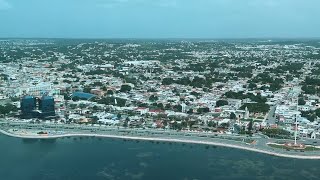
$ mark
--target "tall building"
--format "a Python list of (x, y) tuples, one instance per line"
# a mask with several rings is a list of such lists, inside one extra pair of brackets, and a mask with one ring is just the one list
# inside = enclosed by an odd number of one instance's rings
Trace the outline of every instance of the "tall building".
[(36, 98), (32, 96), (24, 96), (21, 101), (21, 112), (23, 117), (28, 117), (33, 116), (33, 113), (37, 106), (36, 107), (37, 102), (36, 104)]
[(51, 116), (55, 116), (55, 105), (54, 98), (51, 96), (43, 96), (39, 101), (39, 109), (41, 113), (41, 117), (45, 118), (46, 117)]

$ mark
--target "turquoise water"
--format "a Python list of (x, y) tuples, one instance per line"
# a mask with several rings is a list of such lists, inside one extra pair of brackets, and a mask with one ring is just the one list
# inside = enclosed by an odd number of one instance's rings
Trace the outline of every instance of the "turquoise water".
[(300, 160), (281, 158), (257, 153), (234, 149), (201, 145), (166, 143), (159, 142), (127, 141), (114, 139), (85, 137), (83, 138), (66, 138), (54, 140), (24, 140), (0, 135), (0, 180), (96, 180), (140, 180), (191, 180), (196, 179), (200, 180), (221, 179), (241, 179), (245, 180), (252, 179), (320, 179), (320, 160)]

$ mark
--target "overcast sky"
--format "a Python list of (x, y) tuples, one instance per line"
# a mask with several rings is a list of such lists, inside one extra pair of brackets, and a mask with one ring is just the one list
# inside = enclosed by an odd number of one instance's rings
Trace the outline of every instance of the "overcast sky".
[(320, 0), (0, 0), (0, 37), (34, 37), (87, 38), (265, 38), (278, 37), (287, 38), (310, 37), (320, 37)]

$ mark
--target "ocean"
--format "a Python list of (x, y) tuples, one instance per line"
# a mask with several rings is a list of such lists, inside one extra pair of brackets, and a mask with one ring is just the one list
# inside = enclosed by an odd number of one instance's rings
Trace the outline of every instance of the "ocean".
[(0, 135), (0, 180), (132, 180), (195, 180), (238, 179), (242, 180), (259, 179), (282, 179), (287, 180), (316, 179), (320, 179), (320, 160), (301, 160), (276, 157), (258, 153), (235, 149), (221, 147), (180, 143), (158, 142), (115, 139), (86, 137), (68, 138), (62, 138), (54, 140), (26, 140)]

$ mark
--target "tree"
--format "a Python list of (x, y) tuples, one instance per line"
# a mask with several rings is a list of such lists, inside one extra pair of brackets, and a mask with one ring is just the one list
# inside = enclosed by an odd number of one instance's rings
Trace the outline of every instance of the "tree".
[(187, 114), (193, 114), (193, 109), (189, 109), (187, 112)]
[(320, 117), (320, 109), (318, 109), (314, 111), (310, 110), (311, 111), (301, 111), (301, 116), (306, 118), (312, 122), (318, 117), (316, 116)]
[(91, 87), (87, 86), (83, 88), (83, 92), (87, 93), (91, 93)]
[(158, 99), (158, 97), (154, 95), (152, 95), (149, 97), (149, 101), (157, 101)]
[(248, 125), (248, 130), (250, 134), (251, 134), (253, 127), (253, 120), (250, 120), (249, 124)]
[(222, 123), (220, 126), (225, 129), (229, 127), (231, 125), (228, 123)]
[(129, 85), (125, 84), (121, 86), (120, 92), (127, 92), (131, 91), (132, 87)]
[(77, 104), (71, 104), (68, 106), (72, 109), (75, 109), (77, 106)]
[(249, 89), (253, 89), (257, 88), (257, 85), (255, 83), (251, 82), (252, 83), (249, 83), (248, 87)]
[(235, 120), (237, 118), (234, 112), (233, 111), (230, 115), (230, 119)]
[(218, 100), (216, 103), (216, 107), (220, 107), (226, 105), (228, 105), (228, 101), (224, 100)]
[(317, 92), (317, 90), (315, 86), (311, 85), (303, 85), (301, 89), (303, 90), (305, 94), (316, 94)]
[(94, 116), (90, 119), (92, 119), (92, 124), (98, 123), (96, 122), (100, 119), (96, 116)]
[(198, 114), (210, 112), (210, 109), (207, 107), (203, 107), (205, 108), (198, 108), (197, 112), (200, 113)]
[(102, 89), (103, 91), (107, 91), (108, 90), (106, 86), (103, 86)]
[(108, 90), (107, 93), (107, 95), (113, 95), (115, 93), (111, 90)]
[(161, 103), (157, 104), (157, 106), (158, 108), (163, 110), (164, 108), (164, 107), (163, 103)]
[(291, 135), (291, 133), (290, 132), (282, 129), (264, 129), (263, 131), (263, 135), (264, 134), (270, 137), (280, 137), (278, 136), (287, 137)]
[(299, 98), (298, 101), (298, 105), (305, 105), (306, 103), (306, 102), (303, 98)]
[(91, 108), (95, 111), (99, 110), (99, 107), (95, 105)]
[(82, 102), (79, 106), (79, 108), (83, 109), (84, 108), (86, 107), (86, 104), (82, 104)]
[(170, 110), (172, 108), (170, 103), (169, 103), (165, 105), (165, 109), (168, 110)]
[(208, 124), (209, 127), (216, 127), (216, 123), (213, 121), (209, 121)]
[(16, 106), (9, 103), (5, 104), (4, 106), (0, 105), (0, 113), (4, 115), (5, 115), (11, 112), (17, 112), (18, 110), (18, 108)]
[(201, 94), (197, 92), (193, 91), (189, 94), (192, 95), (198, 98)]
[(316, 109), (315, 112), (318, 117), (320, 117), (320, 109)]
[(162, 81), (162, 85), (169, 85), (174, 83), (174, 82), (173, 78), (164, 78)]
[(175, 111), (180, 112), (182, 112), (182, 106), (180, 105), (175, 105), (174, 107)]
[(81, 99), (79, 97), (75, 96), (71, 98), (73, 99), (71, 100), (75, 101), (79, 101)]
[(241, 110), (245, 110), (246, 106), (250, 112), (266, 113), (269, 111), (270, 107), (268, 104), (262, 103), (245, 103), (244, 105), (240, 107)]
[(71, 100), (70, 96), (66, 93), (64, 95), (63, 93), (64, 99), (65, 100)]
[[(100, 104), (111, 105), (122, 107), (124, 107), (126, 105), (126, 101), (128, 100), (120, 98), (111, 96), (112, 97), (106, 97), (96, 100), (95, 101)], [(117, 103), (116, 105), (115, 103), (115, 99)]]

